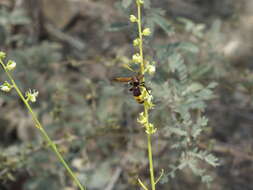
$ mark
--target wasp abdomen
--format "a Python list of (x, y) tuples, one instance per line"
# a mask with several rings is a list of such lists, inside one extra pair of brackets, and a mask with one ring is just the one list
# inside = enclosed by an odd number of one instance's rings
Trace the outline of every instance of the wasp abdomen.
[(137, 86), (132, 89), (133, 90), (133, 94), (134, 98), (137, 102), (141, 104), (145, 102), (144, 101), (141, 96), (142, 94), (139, 86)]
[(141, 96), (134, 96), (134, 98), (136, 101), (137, 102), (140, 104), (143, 104), (144, 102), (144, 101)]

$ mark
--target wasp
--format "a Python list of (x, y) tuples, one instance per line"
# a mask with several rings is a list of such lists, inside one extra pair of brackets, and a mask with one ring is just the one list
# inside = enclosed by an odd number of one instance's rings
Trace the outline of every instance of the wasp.
[(118, 77), (113, 79), (113, 81), (120, 82), (125, 82), (129, 83), (130, 86), (131, 84), (131, 89), (130, 87), (129, 91), (132, 91), (134, 99), (140, 104), (142, 104), (144, 103), (144, 99), (142, 97), (142, 92), (141, 87), (144, 87), (149, 94), (148, 88), (145, 86), (145, 82), (141, 82), (141, 81), (144, 76), (142, 75), (136, 75), (138, 76), (128, 77)]

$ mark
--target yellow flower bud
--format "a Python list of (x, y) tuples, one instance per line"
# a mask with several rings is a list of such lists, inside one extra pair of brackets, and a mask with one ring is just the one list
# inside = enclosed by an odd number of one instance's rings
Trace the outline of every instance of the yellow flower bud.
[(31, 91), (33, 90), (30, 90), (26, 92), (27, 101), (36, 102), (36, 100), (38, 96), (39, 92), (35, 90)]
[(148, 36), (152, 33), (151, 32), (149, 28), (145, 28), (142, 33), (144, 36)]
[(9, 72), (10, 71), (14, 69), (15, 69), (16, 65), (16, 62), (11, 60), (10, 59), (7, 63), (6, 68)]
[(147, 68), (147, 72), (151, 75), (153, 75), (155, 73), (156, 69), (157, 68), (153, 65), (148, 65)]
[(0, 51), (0, 60), (4, 59), (6, 57), (6, 53), (2, 51)]
[(147, 119), (144, 115), (144, 112), (141, 112), (139, 115), (138, 119), (137, 117), (137, 122), (143, 125), (145, 125), (147, 123)]
[(138, 47), (140, 43), (140, 39), (138, 38), (133, 41), (133, 45), (136, 47), (137, 45)]
[(3, 92), (8, 92), (12, 89), (12, 85), (10, 84), (9, 84), (6, 80), (3, 85), (0, 86), (0, 90), (5, 91)]
[(142, 59), (139, 53), (137, 53), (133, 55), (132, 58), (133, 62), (137, 63), (141, 63), (142, 61)]
[(151, 135), (155, 133), (157, 130), (157, 128), (154, 128), (154, 125), (150, 123), (148, 123), (146, 127), (145, 125), (146, 129), (145, 133), (146, 131), (146, 133)]
[(129, 18), (132, 23), (133, 21), (133, 23), (138, 21), (138, 20), (135, 15), (130, 15), (130, 18)]

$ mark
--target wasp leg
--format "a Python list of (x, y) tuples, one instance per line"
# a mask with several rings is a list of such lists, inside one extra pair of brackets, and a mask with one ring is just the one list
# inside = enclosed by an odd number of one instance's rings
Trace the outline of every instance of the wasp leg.
[(148, 88), (143, 81), (142, 84), (141, 82), (139, 86), (141, 86), (145, 88), (149, 95), (150, 95), (149, 89), (150, 91), (151, 89), (152, 88)]

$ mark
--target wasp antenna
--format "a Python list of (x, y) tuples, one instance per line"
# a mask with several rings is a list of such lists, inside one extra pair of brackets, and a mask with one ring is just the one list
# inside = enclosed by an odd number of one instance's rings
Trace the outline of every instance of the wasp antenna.
[(142, 86), (146, 89), (146, 90), (149, 95), (152, 95), (150, 94), (151, 88), (147, 87), (144, 82), (139, 85)]
[(133, 72), (137, 72), (131, 68), (129, 64), (125, 63), (126, 64), (122, 64), (122, 68), (123, 67)]

